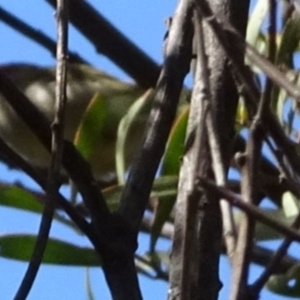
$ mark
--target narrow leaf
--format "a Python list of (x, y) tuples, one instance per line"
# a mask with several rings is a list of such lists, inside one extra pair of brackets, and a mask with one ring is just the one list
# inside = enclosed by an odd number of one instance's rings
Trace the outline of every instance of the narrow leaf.
[(0, 205), (25, 210), (36, 213), (41, 213), (43, 209), (43, 206), (38, 197), (36, 197), (30, 192), (23, 188), (11, 185), (1, 185), (0, 192)]
[(88, 160), (98, 144), (99, 144), (104, 123), (107, 117), (107, 113), (106, 98), (100, 94), (96, 94), (91, 101), (79, 126), (75, 139), (75, 144), (77, 148), (86, 159)]
[[(149, 108), (149, 97), (153, 94), (153, 90), (150, 89), (134, 102), (129, 109), (120, 122), (118, 127), (116, 149), (116, 168), (118, 181), (121, 185), (125, 183), (126, 161), (126, 141), (128, 140), (129, 147), (135, 147), (131, 143), (135, 144), (132, 140), (133, 136), (130, 133), (130, 128), (135, 124), (138, 119), (142, 118), (142, 123), (146, 123), (146, 114), (141, 114), (147, 103)], [(144, 127), (143, 124), (138, 125)]]
[[(85, 247), (81, 247), (56, 239), (50, 238), (47, 245), (43, 260), (43, 263), (60, 265), (81, 266), (100, 266), (100, 261), (99, 257), (93, 249)], [(36, 239), (36, 236), (24, 234), (23, 235), (4, 235), (0, 236), (0, 256), (11, 259), (25, 261), (29, 261), (31, 257), (34, 247)]]

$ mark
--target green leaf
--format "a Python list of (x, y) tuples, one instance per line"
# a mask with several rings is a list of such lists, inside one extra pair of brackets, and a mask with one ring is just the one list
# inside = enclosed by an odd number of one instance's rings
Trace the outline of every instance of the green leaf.
[(173, 196), (177, 194), (178, 175), (166, 175), (155, 179), (152, 190), (151, 195), (151, 197), (155, 197), (160, 198), (167, 196), (173, 195)]
[[(150, 89), (134, 102), (121, 120), (118, 127), (116, 149), (116, 168), (118, 181), (121, 185), (125, 183), (125, 179), (126, 165), (125, 167), (126, 159), (126, 143), (127, 139), (130, 144), (132, 141), (130, 133), (130, 128), (137, 123), (140, 117), (144, 118), (144, 123), (146, 123), (146, 116), (141, 114), (145, 107), (149, 107), (149, 102), (150, 102), (149, 98), (153, 95), (153, 90)], [(128, 145), (133, 146), (134, 145)]]
[[(24, 210), (33, 213), (42, 214), (43, 210), (43, 202), (45, 199), (45, 194), (31, 191), (23, 187), (17, 187), (19, 186), (0, 184), (0, 205), (6, 206), (11, 208)], [(73, 230), (78, 231), (77, 227), (72, 221), (55, 212), (54, 219), (62, 224), (67, 226)]]
[(106, 103), (107, 99), (100, 94), (97, 94), (92, 100), (85, 113), (79, 126), (75, 139), (75, 144), (78, 150), (80, 151), (84, 158), (88, 160), (94, 151), (96, 147), (100, 142), (104, 123), (107, 117), (107, 107)]
[(183, 155), (186, 130), (189, 112), (189, 107), (185, 105), (186, 106), (181, 107), (181, 112), (177, 118), (172, 128), (162, 165), (161, 171), (162, 177), (155, 183), (161, 182), (164, 188), (160, 190), (160, 194), (157, 197), (159, 201), (155, 212), (154, 221), (151, 229), (150, 242), (150, 252), (155, 251), (156, 242), (160, 235), (163, 225), (170, 217), (170, 215), (175, 203), (177, 194), (178, 175), (180, 168), (180, 159)]
[(36, 213), (42, 213), (43, 209), (43, 205), (40, 203), (38, 198), (36, 197), (31, 193), (25, 189), (20, 187), (18, 187), (11, 185), (1, 185), (0, 190), (0, 205), (7, 206), (13, 208), (15, 208), (25, 210)]
[[(104, 178), (108, 175), (115, 172), (115, 155), (117, 135), (118, 126), (121, 120), (131, 105), (141, 94), (141, 89), (133, 85), (127, 84), (118, 84), (121, 82), (117, 82), (115, 89), (111, 89), (105, 93), (97, 94), (92, 100), (83, 117), (75, 138), (75, 144), (79, 150), (90, 164), (94, 175), (98, 178)], [(140, 138), (141, 134), (141, 130), (135, 130), (137, 131), (136, 135)]]
[[(56, 239), (50, 238), (47, 245), (43, 260), (43, 263), (60, 265), (79, 266), (100, 266), (100, 261), (99, 257), (93, 249), (85, 247), (82, 247)], [(34, 247), (36, 240), (36, 236), (32, 235), (23, 234), (15, 235), (4, 235), (0, 236), (0, 256), (11, 259), (25, 261), (29, 261), (31, 257)]]
[(173, 126), (170, 134), (168, 143), (163, 160), (161, 172), (162, 175), (177, 175), (179, 172), (181, 162), (180, 159), (183, 155), (185, 138), (187, 125), (189, 112), (189, 106), (183, 107), (181, 112), (177, 118)]
[(278, 66), (283, 64), (289, 67), (289, 68), (293, 68), (293, 55), (295, 51), (296, 51), (299, 44), (300, 38), (300, 15), (295, 14), (295, 16), (287, 21), (282, 33), (281, 41), (278, 50), (277, 54), (277, 58), (276, 62)]
[(298, 264), (294, 266), (285, 274), (271, 276), (266, 286), (269, 290), (277, 294), (284, 295), (284, 296), (298, 298), (299, 300), (300, 294), (300, 265)]

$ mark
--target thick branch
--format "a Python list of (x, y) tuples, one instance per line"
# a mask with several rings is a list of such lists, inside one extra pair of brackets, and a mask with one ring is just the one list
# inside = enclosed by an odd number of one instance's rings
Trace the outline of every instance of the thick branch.
[[(9, 26), (25, 36), (31, 39), (49, 51), (54, 58), (56, 55), (56, 42), (48, 36), (42, 32), (32, 27), (9, 12), (0, 7), (0, 20), (7, 24)], [(70, 62), (77, 63), (88, 63), (77, 54), (73, 52), (69, 52), (68, 57)]]
[(169, 133), (175, 116), (184, 78), (188, 71), (191, 57), (191, 47), (193, 31), (191, 21), (191, 8), (185, 4), (181, 3), (178, 8), (171, 26), (165, 49), (165, 59), (160, 77), (158, 81), (157, 89), (153, 105), (148, 123), (148, 126), (143, 145), (140, 153), (130, 172), (128, 180), (121, 199), (121, 205), (118, 212), (126, 219), (131, 226), (135, 235), (138, 233), (142, 218), (147, 205), (153, 181), (161, 158), (163, 154)]
[[(160, 70), (156, 63), (147, 55), (135, 45), (119, 31), (107, 20), (89, 4), (85, 1), (79, 0), (72, 0), (72, 4), (69, 9), (70, 21), (95, 47), (98, 52), (106, 56), (132, 77), (141, 87), (146, 88), (155, 86)], [(56, 0), (44, 0), (55, 8), (56, 5)]]

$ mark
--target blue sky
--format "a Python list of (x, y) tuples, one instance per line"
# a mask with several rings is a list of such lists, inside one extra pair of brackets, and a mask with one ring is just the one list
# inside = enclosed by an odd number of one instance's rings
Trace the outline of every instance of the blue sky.
[[(143, 1), (129, 0), (125, 1), (117, 0), (105, 0), (101, 1), (91, 0), (89, 2), (98, 8), (103, 14), (153, 58), (160, 64), (162, 60), (162, 42), (165, 31), (165, 19), (172, 15), (177, 1), (173, 0), (157, 1), (159, 0)], [(35, 284), (28, 299), (43, 299), (47, 300), (56, 299), (86, 299), (85, 280), (85, 268), (42, 266)], [(0, 36), (2, 41), (0, 51), (0, 64), (11, 62), (29, 62), (41, 65), (53, 65), (55, 61), (48, 52), (33, 42), (22, 36), (0, 22)], [(0, 0), (0, 6), (12, 12), (30, 24), (46, 33), (55, 39), (56, 34), (54, 13), (53, 9), (41, 0), (29, 0), (25, 1), (15, 0)], [(93, 47), (79, 34), (71, 26), (70, 31), (70, 49), (79, 53), (96, 66), (124, 80), (131, 80), (128, 76), (105, 58), (98, 55)], [(16, 232), (36, 233), (39, 223), (39, 218), (27, 213), (15, 211), (6, 208), (0, 207), (0, 234)], [(26, 268), (26, 264), (0, 258), (0, 275), (1, 299), (11, 299), (19, 284)], [(160, 299), (166, 299), (167, 284), (161, 281), (153, 281), (141, 276), (140, 281), (145, 300)], [(92, 285), (97, 299), (110, 299), (109, 293), (105, 284), (102, 272), (94, 267), (91, 271)], [(87, 241), (77, 236), (58, 225), (54, 224), (52, 231), (52, 236), (60, 237), (86, 245)], [(5, 178), (9, 181), (17, 181), (33, 186), (32, 182), (17, 172), (9, 172), (5, 166), (0, 166), (0, 178)], [(220, 299), (227, 300), (228, 290), (229, 267), (226, 258), (222, 258), (221, 267), (225, 287), (222, 291)], [(147, 249), (148, 243), (147, 237), (141, 235), (140, 242), (140, 251)], [(261, 299), (284, 299), (281, 297), (276, 297), (272, 294), (264, 293)], [(170, 245), (162, 240), (158, 246), (166, 249)], [(257, 274), (257, 268), (253, 268), (253, 274)]]

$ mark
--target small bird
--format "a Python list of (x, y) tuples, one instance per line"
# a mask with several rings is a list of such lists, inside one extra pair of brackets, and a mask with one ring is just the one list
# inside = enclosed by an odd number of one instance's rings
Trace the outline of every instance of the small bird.
[[(83, 117), (93, 97), (97, 94), (103, 98), (105, 109), (104, 122), (102, 114), (101, 137), (98, 145), (88, 159), (95, 177), (105, 176), (108, 172), (114, 172), (115, 168), (115, 147), (118, 124), (129, 108), (138, 97), (142, 95), (144, 91), (136, 85), (124, 82), (117, 79), (88, 65), (78, 64), (69, 64), (67, 77), (68, 81), (67, 86), (67, 102), (65, 126), (65, 140), (74, 141)], [(55, 90), (56, 83), (55, 78), (55, 68), (45, 68), (30, 64), (9, 64), (0, 66), (0, 70), (5, 73), (39, 110), (52, 122), (54, 116)], [(34, 166), (40, 168), (48, 168), (50, 161), (50, 155), (27, 126), (17, 115), (0, 93), (0, 137), (16, 152)], [(146, 120), (146, 114), (141, 119), (139, 125), (134, 127), (130, 133), (129, 140), (127, 146), (129, 155), (134, 151), (138, 144), (145, 126)]]

